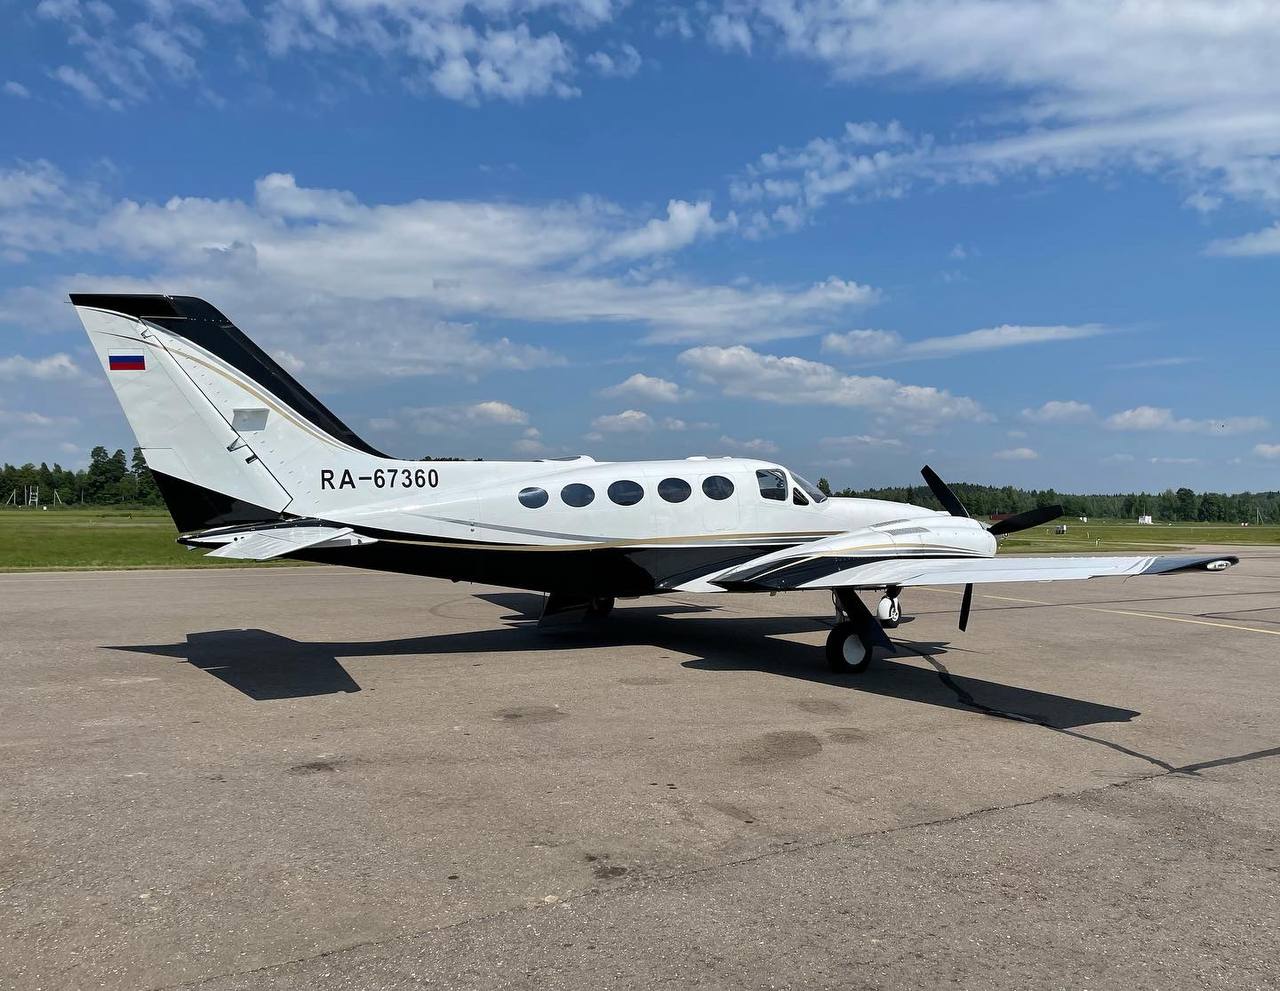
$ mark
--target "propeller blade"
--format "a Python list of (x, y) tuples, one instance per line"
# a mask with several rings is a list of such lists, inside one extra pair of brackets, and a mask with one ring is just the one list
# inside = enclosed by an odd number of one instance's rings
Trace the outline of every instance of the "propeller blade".
[(1058, 518), (1064, 514), (1061, 506), (1053, 506), (1041, 507), (1016, 514), (1006, 519), (998, 521), (989, 528), (989, 532), (994, 536), (999, 536), (1017, 532), (1049, 522)]
[(944, 509), (953, 516), (966, 518), (970, 515), (959, 499), (946, 483), (934, 472), (932, 468), (927, 465), (922, 468), (921, 474), (928, 486)]
[(969, 583), (965, 587), (962, 599), (959, 621), (959, 628), (963, 633), (967, 628), (972, 601), (973, 589), (973, 584)]

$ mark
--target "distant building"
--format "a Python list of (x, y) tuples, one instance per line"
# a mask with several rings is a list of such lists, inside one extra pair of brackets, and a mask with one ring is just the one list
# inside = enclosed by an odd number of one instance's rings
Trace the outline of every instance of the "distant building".
[(1143, 515), (1138, 517), (1137, 522), (1144, 525), (1153, 525), (1154, 521), (1152, 515)]
[(1086, 523), (1090, 520), (1086, 515), (1078, 517), (1080, 523)]
[(1055, 529), (1055, 533), (1058, 535), (1063, 535), (1067, 534), (1068, 530), (1067, 525), (1063, 524), (1058, 524)]

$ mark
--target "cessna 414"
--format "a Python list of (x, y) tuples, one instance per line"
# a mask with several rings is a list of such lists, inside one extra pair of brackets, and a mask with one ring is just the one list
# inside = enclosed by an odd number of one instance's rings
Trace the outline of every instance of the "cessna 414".
[[(927, 466), (922, 473), (944, 510), (870, 499), (830, 498), (782, 465), (744, 458), (602, 463), (585, 456), (524, 462), (420, 462), (391, 458), (366, 444), (208, 302), (190, 296), (74, 294), (70, 296), (186, 545), (210, 549), (210, 556), (257, 561), (284, 558), (492, 584), (547, 593), (542, 619), (608, 615), (616, 598), (656, 594), (830, 590), (838, 613), (825, 652), (836, 671), (864, 670), (875, 647), (894, 651), (884, 629), (899, 625), (901, 589), (922, 585), (963, 585), (959, 627), (967, 628), (974, 583), (1069, 580), (1224, 569), (1239, 561), (1234, 556), (996, 557), (999, 537), (1060, 516), (1059, 506), (1031, 510), (986, 526), (971, 518), (953, 491)], [(874, 612), (860, 599), (859, 590), (884, 592)]]

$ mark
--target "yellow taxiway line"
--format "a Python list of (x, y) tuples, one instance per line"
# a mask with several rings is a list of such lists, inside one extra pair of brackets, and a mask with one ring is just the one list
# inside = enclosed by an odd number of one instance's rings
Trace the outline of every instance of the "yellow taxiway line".
[[(1105, 608), (1067, 603), (1057, 603), (1040, 600), (989, 594), (984, 593), (979, 597), (999, 600), (1048, 606), (1058, 606), (1085, 611), (1134, 617), (1157, 619), (1180, 623), (1244, 631), (1276, 636), (1280, 636), (1280, 630), (1268, 629), (1161, 614)], [(920, 586), (933, 591), (959, 595), (963, 595), (960, 591), (929, 586)]]

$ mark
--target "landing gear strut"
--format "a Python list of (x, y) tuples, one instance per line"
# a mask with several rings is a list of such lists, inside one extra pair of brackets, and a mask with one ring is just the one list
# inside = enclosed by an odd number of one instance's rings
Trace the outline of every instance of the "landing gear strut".
[(830, 666), (836, 673), (859, 673), (865, 670), (871, 662), (873, 649), (878, 646), (891, 653), (895, 649), (884, 632), (880, 622), (852, 589), (834, 589), (832, 595), (837, 615), (837, 621), (827, 638), (825, 653)]

